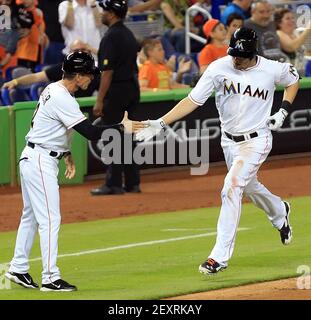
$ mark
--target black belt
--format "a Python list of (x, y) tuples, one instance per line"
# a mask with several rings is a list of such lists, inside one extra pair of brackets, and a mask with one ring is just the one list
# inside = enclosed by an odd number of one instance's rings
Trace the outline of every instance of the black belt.
[[(50, 151), (49, 154), (50, 156), (58, 159), (59, 160), (60, 160), (65, 156), (71, 152), (65, 152), (61, 153), (53, 151)], [(31, 142), (28, 141), (27, 143), (27, 147), (28, 146), (33, 149), (35, 148), (35, 144)]]
[[(230, 134), (226, 132), (224, 132), (227, 137), (235, 142), (240, 142), (251, 139), (252, 138), (258, 137), (258, 133), (256, 132), (251, 133), (251, 134), (235, 136)], [(245, 136), (249, 136), (249, 138), (247, 137)]]

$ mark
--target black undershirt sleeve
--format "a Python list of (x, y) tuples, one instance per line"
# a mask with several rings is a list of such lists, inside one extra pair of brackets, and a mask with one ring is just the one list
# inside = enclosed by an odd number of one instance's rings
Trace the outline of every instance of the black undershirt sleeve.
[(107, 125), (99, 126), (95, 126), (87, 119), (85, 119), (85, 120), (74, 126), (73, 129), (75, 130), (87, 139), (90, 140), (99, 140), (101, 137), (102, 133), (104, 130), (114, 128), (122, 132), (124, 131), (124, 128), (122, 124)]

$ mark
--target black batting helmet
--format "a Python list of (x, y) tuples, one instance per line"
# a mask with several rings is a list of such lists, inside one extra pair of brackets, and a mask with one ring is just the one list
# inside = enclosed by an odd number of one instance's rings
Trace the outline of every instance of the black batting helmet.
[(126, 15), (128, 10), (127, 0), (97, 0), (98, 4), (106, 11), (113, 11), (118, 17), (122, 19), (125, 18)]
[(247, 28), (243, 27), (238, 29), (233, 33), (233, 34), (230, 40), (230, 42), (228, 50), (228, 54), (235, 57), (252, 58), (257, 54), (257, 44), (258, 40), (256, 32), (254, 30)]
[(85, 74), (91, 74), (95, 75), (100, 73), (99, 68), (95, 66), (95, 62), (93, 57), (90, 53), (83, 51), (79, 50), (70, 53), (65, 56), (62, 67), (62, 70), (67, 73), (74, 74), (78, 73)]

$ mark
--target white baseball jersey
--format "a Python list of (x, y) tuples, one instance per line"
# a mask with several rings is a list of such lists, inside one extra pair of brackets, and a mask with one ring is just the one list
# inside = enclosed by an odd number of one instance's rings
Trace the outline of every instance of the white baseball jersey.
[(79, 105), (73, 96), (69, 92), (60, 82), (49, 84), (42, 93), (32, 120), (32, 126), (25, 139), (46, 149), (58, 152), (67, 152), (70, 148), (70, 142), (72, 134), (72, 127), (85, 120), (86, 118), (80, 110)]
[(201, 77), (199, 81), (188, 96), (191, 101), (198, 105), (203, 105), (215, 89), (215, 101), (219, 114), (222, 129), (234, 135), (243, 134), (267, 127), (266, 123), (271, 111), (275, 89), (278, 84), (282, 85), (286, 87), (293, 84), (299, 80), (299, 75), (295, 68), (288, 63), (282, 63), (275, 61), (269, 60), (263, 57), (259, 56), (256, 65), (245, 70), (238, 70), (234, 68), (232, 56), (227, 56), (217, 60), (210, 64)]

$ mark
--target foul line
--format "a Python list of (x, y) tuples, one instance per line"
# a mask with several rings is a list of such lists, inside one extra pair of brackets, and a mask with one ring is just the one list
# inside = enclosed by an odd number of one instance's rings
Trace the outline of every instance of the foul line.
[[(210, 232), (208, 233), (199, 234), (181, 237), (171, 238), (167, 239), (150, 241), (130, 244), (111, 247), (91, 250), (65, 254), (58, 255), (58, 258), (62, 258), (69, 257), (85, 255), (89, 254), (93, 254), (118, 250), (131, 248), (138, 247), (147, 246), (171, 242), (192, 239), (206, 237), (213, 236), (217, 234), (217, 232)], [(38, 257), (38, 258), (29, 259), (29, 262), (40, 261), (42, 257)], [(250, 230), (250, 228), (238, 228), (238, 231), (243, 231)], [(1, 263), (4, 264), (8, 264), (11, 262), (7, 262), (5, 263)]]

